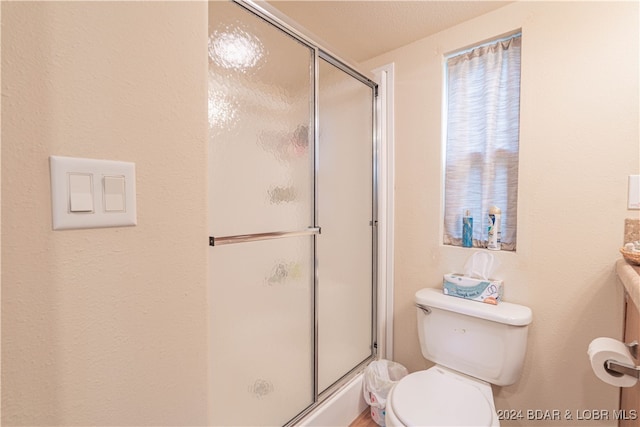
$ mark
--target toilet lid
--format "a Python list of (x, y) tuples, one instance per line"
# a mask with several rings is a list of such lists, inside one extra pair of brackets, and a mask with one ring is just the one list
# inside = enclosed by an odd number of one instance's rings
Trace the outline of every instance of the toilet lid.
[(394, 413), (405, 426), (490, 426), (493, 418), (491, 405), (481, 391), (464, 378), (437, 368), (413, 373), (403, 378), (394, 388), (391, 398), (391, 403)]

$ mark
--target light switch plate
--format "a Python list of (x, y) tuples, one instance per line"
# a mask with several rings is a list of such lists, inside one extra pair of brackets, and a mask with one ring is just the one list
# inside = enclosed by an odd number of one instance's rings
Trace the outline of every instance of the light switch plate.
[(628, 188), (628, 209), (640, 209), (640, 175), (629, 175)]
[[(137, 224), (135, 189), (135, 164), (128, 162), (56, 156), (50, 156), (50, 163), (52, 200), (52, 222), (54, 230), (127, 226), (132, 226)], [(78, 180), (78, 176), (90, 177), (90, 189), (85, 188), (85, 180)], [(86, 206), (93, 206), (92, 211)], [(72, 197), (74, 206), (72, 211)]]

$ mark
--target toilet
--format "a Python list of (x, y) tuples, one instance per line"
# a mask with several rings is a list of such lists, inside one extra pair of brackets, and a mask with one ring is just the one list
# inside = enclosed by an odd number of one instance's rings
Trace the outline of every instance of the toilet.
[(500, 426), (493, 398), (491, 384), (503, 386), (515, 383), (520, 376), (526, 351), (528, 327), (532, 319), (531, 309), (525, 306), (504, 302), (495, 305), (444, 295), (442, 290), (427, 288), (417, 292), (415, 296), (420, 346), (424, 357), (436, 364), (433, 368), (409, 374), (392, 387), (387, 400), (385, 422), (388, 427), (414, 426)]

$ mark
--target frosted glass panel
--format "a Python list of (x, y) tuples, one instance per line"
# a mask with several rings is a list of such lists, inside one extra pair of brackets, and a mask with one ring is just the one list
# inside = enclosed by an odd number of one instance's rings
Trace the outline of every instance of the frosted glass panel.
[(318, 220), (323, 232), (318, 239), (319, 278), (318, 299), (319, 318), (318, 322), (319, 382), (319, 392), (325, 389), (372, 354), (372, 229), (370, 225), (372, 218), (372, 104), (372, 89), (322, 59), (319, 76), (320, 140), (318, 176), (319, 209)]
[(312, 225), (313, 199), (312, 155), (313, 137), (313, 50), (232, 2), (209, 2), (209, 108), (210, 142), (209, 146), (211, 187), (210, 210), (210, 228), (213, 236), (218, 236), (304, 229)]
[(314, 401), (313, 385), (312, 281), (312, 236), (292, 238), (215, 247), (210, 253), (210, 274), (216, 285), (211, 297), (212, 369), (212, 388), (213, 424), (220, 426), (275, 426), (284, 424)]
[[(217, 237), (246, 234), (301, 230), (313, 225), (314, 200), (313, 195), (313, 89), (314, 51), (233, 2), (209, 2), (209, 165), (210, 181), (209, 216), (211, 236)], [(213, 247), (210, 252), (211, 300), (211, 359), (212, 421), (215, 426), (281, 426), (314, 403), (314, 325), (313, 310), (314, 280), (313, 237), (305, 236)]]
[[(321, 235), (217, 245), (210, 249), (211, 398), (213, 426), (282, 426), (321, 401), (321, 393), (372, 355), (373, 293), (373, 236), (371, 224), (373, 200), (373, 89), (325, 61), (315, 64), (316, 50), (233, 2), (209, 1), (209, 220), (210, 236), (217, 237), (304, 230), (315, 225), (321, 228)], [(321, 140), (313, 141), (317, 130)], [(316, 101), (319, 114), (316, 121)]]

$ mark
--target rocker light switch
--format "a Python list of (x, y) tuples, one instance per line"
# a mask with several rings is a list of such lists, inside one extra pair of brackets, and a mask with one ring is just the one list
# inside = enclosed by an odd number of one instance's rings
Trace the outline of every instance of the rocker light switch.
[(54, 230), (78, 229), (129, 226), (135, 226), (137, 222), (136, 209), (135, 164), (130, 162), (56, 156), (50, 156), (52, 209), (52, 225)]
[(106, 176), (103, 178), (104, 182), (104, 208), (105, 212), (125, 212), (125, 176)]
[(89, 174), (78, 174), (72, 173), (68, 175), (69, 181), (69, 208), (70, 212), (93, 212), (93, 203), (92, 176)]
[(629, 175), (628, 186), (628, 209), (640, 209), (640, 175)]

